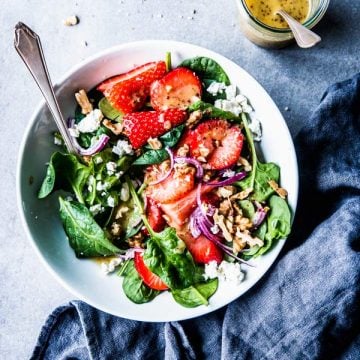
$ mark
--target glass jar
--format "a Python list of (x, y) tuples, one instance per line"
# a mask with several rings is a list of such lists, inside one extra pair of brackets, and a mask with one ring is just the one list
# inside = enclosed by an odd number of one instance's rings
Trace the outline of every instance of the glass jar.
[[(254, 43), (260, 46), (270, 48), (279, 48), (284, 47), (292, 43), (294, 39), (293, 35), (290, 29), (281, 29), (268, 26), (262, 23), (254, 17), (247, 7), (245, 0), (235, 0), (239, 9), (240, 21), (240, 28), (247, 38)], [(310, 0), (310, 9), (306, 21), (302, 24), (310, 29), (318, 23), (326, 12), (330, 0)]]

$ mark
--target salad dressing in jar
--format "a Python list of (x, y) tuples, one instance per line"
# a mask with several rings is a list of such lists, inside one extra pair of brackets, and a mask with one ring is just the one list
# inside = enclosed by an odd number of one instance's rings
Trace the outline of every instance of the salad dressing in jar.
[(301, 23), (306, 27), (310, 29), (320, 21), (326, 11), (330, 0), (235, 0), (238, 6), (240, 19), (240, 28), (246, 37), (254, 43), (260, 46), (270, 48), (280, 48), (288, 45), (292, 43), (294, 38), (292, 33), (287, 24), (280, 15), (277, 15), (277, 11), (281, 9), (285, 10), (288, 14)]

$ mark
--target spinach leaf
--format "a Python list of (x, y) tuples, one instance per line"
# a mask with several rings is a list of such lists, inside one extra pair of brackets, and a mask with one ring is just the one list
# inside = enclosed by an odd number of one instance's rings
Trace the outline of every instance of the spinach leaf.
[(78, 105), (75, 110), (74, 119), (75, 119), (75, 123), (77, 124), (84, 118), (85, 118), (86, 115), (82, 114), (82, 110), (80, 106)]
[(147, 151), (139, 157), (133, 162), (133, 165), (146, 165), (157, 164), (162, 162), (168, 158), (169, 156), (168, 152), (164, 149), (160, 149), (158, 150), (149, 150)]
[(204, 102), (200, 100), (194, 103), (188, 107), (188, 111), (191, 112), (199, 110), (203, 113), (203, 117), (206, 118), (220, 118), (230, 120), (235, 120), (240, 118), (231, 112), (222, 110), (209, 103)]
[(75, 201), (71, 202), (65, 200), (60, 197), (59, 199), (60, 205), (60, 216), (63, 223), (64, 229), (69, 239), (70, 245), (73, 249), (77, 257), (89, 257), (113, 255), (122, 251), (111, 243), (103, 231), (93, 218), (89, 210), (83, 205)]
[(210, 80), (223, 83), (226, 85), (230, 85), (230, 79), (220, 65), (215, 61), (209, 58), (205, 57), (196, 57), (189, 59), (185, 60), (179, 65), (190, 69), (195, 72), (200, 77), (202, 81)]
[(187, 250), (184, 242), (178, 237), (174, 228), (168, 227), (160, 233), (152, 233), (151, 236), (147, 242), (147, 247), (143, 256), (145, 264), (149, 267), (149, 269), (157, 275), (172, 289), (182, 289), (192, 285), (195, 271), (195, 265), (191, 255)]
[(255, 208), (251, 201), (247, 200), (242, 200), (238, 202), (240, 207), (243, 212), (244, 216), (250, 219), (252, 219), (255, 214)]
[(123, 114), (121, 113), (112, 106), (109, 102), (106, 97), (103, 97), (99, 102), (98, 106), (102, 113), (103, 113), (104, 117), (108, 118), (108, 119), (120, 122), (122, 119)]
[(172, 295), (176, 302), (185, 307), (191, 308), (196, 307), (202, 305), (208, 305), (208, 299), (216, 292), (218, 285), (218, 279), (213, 279), (206, 282), (195, 284), (191, 286), (184, 289), (176, 290), (171, 291)]
[(272, 247), (274, 240), (284, 239), (290, 234), (291, 228), (291, 213), (287, 202), (283, 199), (276, 195), (272, 195), (269, 200), (270, 213), (267, 218), (267, 231), (265, 237), (265, 243), (263, 247), (259, 251), (256, 255), (261, 255), (265, 253)]
[[(140, 211), (137, 207), (133, 207), (130, 215), (127, 222), (126, 228), (125, 239), (127, 239), (133, 236), (138, 233), (143, 225)], [(131, 203), (133, 203), (132, 199), (131, 198)]]
[(155, 298), (160, 292), (152, 289), (146, 286), (143, 282), (134, 266), (134, 261), (130, 261), (126, 267), (126, 269), (123, 274), (124, 276), (122, 287), (125, 294), (131, 301), (137, 304), (147, 303)]
[(182, 134), (185, 127), (185, 125), (183, 124), (174, 128), (163, 135), (159, 137), (159, 139), (162, 143), (164, 147), (168, 147), (170, 148), (176, 145), (178, 142)]
[(80, 203), (84, 203), (82, 192), (88, 178), (93, 171), (93, 165), (87, 166), (81, 163), (75, 155), (69, 154), (64, 154), (56, 151), (52, 156), (49, 163), (46, 175), (38, 194), (38, 198), (44, 198), (50, 194), (54, 190), (61, 188), (65, 190), (72, 190)]
[(95, 136), (91, 133), (80, 133), (78, 138), (77, 139), (78, 142), (80, 146), (86, 149), (90, 147), (92, 142), (92, 138)]
[(260, 202), (264, 201), (268, 199), (270, 195), (274, 194), (274, 190), (270, 186), (268, 182), (273, 179), (275, 182), (279, 182), (280, 174), (280, 170), (279, 166), (273, 163), (261, 163), (257, 161), (255, 170), (256, 172), (252, 183), (252, 178), (251, 174), (241, 181), (236, 183), (238, 185), (243, 189), (246, 189), (252, 187), (253, 191), (251, 195), (251, 199), (256, 200)]

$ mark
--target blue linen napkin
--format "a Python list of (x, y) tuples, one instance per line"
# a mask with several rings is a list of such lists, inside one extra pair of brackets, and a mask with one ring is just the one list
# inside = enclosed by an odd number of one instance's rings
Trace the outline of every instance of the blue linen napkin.
[(350, 80), (331, 86), (324, 95), (320, 105), (309, 119), (304, 118), (304, 127), (295, 140), (299, 163), (301, 188), (298, 209), (292, 233), (277, 261), (261, 281), (246, 294), (223, 309), (199, 318), (185, 321), (158, 324), (132, 321), (112, 316), (97, 310), (80, 301), (73, 301), (56, 309), (49, 317), (41, 332), (31, 359), (227, 359), (360, 359), (360, 74)]

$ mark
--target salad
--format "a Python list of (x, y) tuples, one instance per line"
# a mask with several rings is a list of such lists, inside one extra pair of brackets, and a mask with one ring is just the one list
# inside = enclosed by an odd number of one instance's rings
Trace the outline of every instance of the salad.
[(38, 196), (41, 200), (59, 189), (60, 217), (70, 245), (77, 258), (100, 258), (104, 273), (114, 273), (123, 278), (122, 285), (123, 292), (133, 303), (142, 304), (152, 300), (163, 292), (169, 291), (176, 302), (186, 307), (207, 305), (211, 296), (217, 291), (219, 281), (226, 281), (236, 286), (244, 280), (247, 267), (255, 266), (253, 259), (263, 255), (273, 247), (277, 240), (288, 237), (291, 227), (291, 214), (287, 201), (287, 191), (280, 186), (280, 168), (274, 163), (260, 162), (255, 147), (255, 141), (261, 141), (261, 126), (249, 101), (230, 80), (220, 65), (210, 58), (197, 57), (186, 60), (173, 69), (171, 65), (171, 54), (167, 53), (164, 61), (150, 62), (104, 81), (88, 92), (82, 89), (75, 94), (77, 106), (73, 117), (68, 120), (68, 131), (79, 154), (69, 154), (59, 133), (54, 133), (54, 142), (60, 149), (52, 154)]

